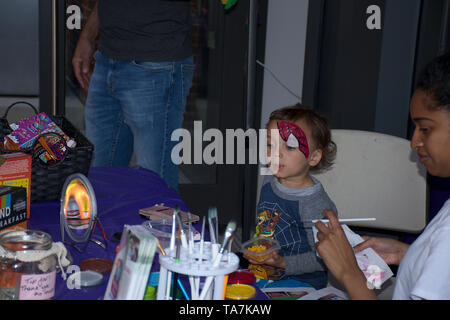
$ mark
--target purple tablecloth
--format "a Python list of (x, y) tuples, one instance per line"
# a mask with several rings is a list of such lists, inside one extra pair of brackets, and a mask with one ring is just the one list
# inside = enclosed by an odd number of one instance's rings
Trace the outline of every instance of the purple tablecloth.
[[(91, 258), (104, 258), (114, 261), (116, 248), (119, 243), (111, 241), (113, 234), (122, 231), (124, 224), (134, 225), (143, 223), (147, 219), (138, 214), (139, 209), (162, 203), (170, 207), (174, 207), (178, 204), (183, 211), (188, 211), (188, 209), (176, 191), (169, 189), (164, 181), (156, 174), (146, 169), (126, 167), (112, 167), (104, 168), (92, 167), (90, 171), (88, 177), (94, 190), (97, 201), (97, 212), (108, 239), (108, 245), (106, 250), (91, 241), (85, 252), (81, 253), (71, 246), (66, 245), (72, 256), (75, 265), (79, 265), (81, 261)], [(49, 233), (55, 241), (61, 241), (61, 232), (59, 220), (60, 204), (59, 201), (31, 203), (30, 218), (27, 229), (39, 230)], [(58, 272), (56, 280), (55, 299), (62, 300), (94, 300), (103, 299), (110, 273), (104, 274), (104, 279), (101, 285), (90, 287), (82, 287), (78, 289), (69, 289), (66, 283)], [(103, 239), (98, 225), (94, 232), (94, 237), (99, 240)], [(256, 299), (265, 299), (264, 295), (257, 289)], [(153, 270), (159, 265), (157, 261), (159, 256), (155, 255)]]
[[(65, 245), (71, 254), (76, 265), (87, 258), (106, 258), (113, 261), (115, 256), (115, 250), (118, 243), (111, 241), (112, 235), (117, 232), (121, 232), (124, 224), (134, 225), (143, 223), (147, 219), (138, 214), (139, 209), (161, 203), (173, 207), (178, 204), (183, 211), (188, 209), (176, 191), (169, 189), (164, 181), (156, 174), (146, 169), (125, 167), (111, 167), (109, 168), (91, 168), (88, 177), (96, 194), (98, 215), (103, 226), (108, 240), (107, 251), (95, 243), (90, 242), (85, 252), (81, 254), (73, 246)], [(59, 201), (32, 203), (30, 213), (30, 218), (27, 229), (39, 230), (49, 233), (55, 241), (61, 241), (61, 235), (59, 219), (60, 205)], [(71, 300), (84, 299), (103, 299), (109, 274), (104, 275), (104, 280), (102, 284), (94, 287), (83, 287), (79, 289), (68, 289), (60, 274), (57, 274), (55, 299)], [(97, 226), (94, 232), (94, 238), (102, 239), (100, 230)]]

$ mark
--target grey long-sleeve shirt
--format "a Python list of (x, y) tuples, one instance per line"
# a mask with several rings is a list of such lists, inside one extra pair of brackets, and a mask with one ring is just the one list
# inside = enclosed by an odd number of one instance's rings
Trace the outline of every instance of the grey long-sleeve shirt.
[(272, 235), (281, 245), (280, 254), (284, 256), (286, 265), (285, 275), (295, 275), (326, 270), (325, 266), (320, 258), (316, 255), (312, 230), (312, 220), (323, 218), (323, 210), (328, 209), (334, 211), (337, 215), (337, 208), (324, 189), (321, 183), (316, 178), (311, 177), (314, 182), (314, 186), (302, 188), (289, 188), (279, 183), (276, 177), (272, 176), (267, 176), (261, 189), (260, 198), (257, 209), (258, 215), (258, 231), (266, 236)]

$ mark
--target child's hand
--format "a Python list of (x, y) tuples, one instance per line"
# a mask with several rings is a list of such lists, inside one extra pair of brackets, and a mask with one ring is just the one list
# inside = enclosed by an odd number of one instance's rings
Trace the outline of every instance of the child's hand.
[(280, 268), (285, 269), (285, 261), (283, 256), (278, 255), (278, 253), (277, 252), (273, 252), (271, 256), (272, 257), (270, 257), (264, 261), (260, 262), (250, 259), (248, 259), (249, 263), (254, 264), (260, 264), (267, 265)]

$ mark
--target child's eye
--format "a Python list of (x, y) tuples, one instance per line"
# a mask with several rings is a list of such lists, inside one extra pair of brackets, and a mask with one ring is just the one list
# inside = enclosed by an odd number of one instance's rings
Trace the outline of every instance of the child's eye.
[(297, 148), (295, 147), (287, 146), (287, 149), (290, 150), (297, 150)]
[(426, 127), (420, 127), (419, 130), (420, 131), (423, 133), (428, 133), (430, 129)]

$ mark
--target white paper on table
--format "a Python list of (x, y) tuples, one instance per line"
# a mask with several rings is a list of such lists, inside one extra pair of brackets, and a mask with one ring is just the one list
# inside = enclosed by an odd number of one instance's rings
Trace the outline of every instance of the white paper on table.
[[(392, 271), (382, 258), (371, 248), (367, 248), (359, 252), (355, 253), (355, 256), (359, 267), (362, 271), (366, 277), (368, 286), (372, 289), (373, 288), (379, 289), (383, 283), (393, 276)], [(341, 225), (350, 244), (353, 247), (360, 243), (364, 241), (362, 237), (352, 231), (346, 224)], [(318, 243), (317, 235), (318, 229), (313, 225), (312, 229), (313, 231), (314, 241)], [(318, 253), (316, 251), (316, 255), (320, 257)]]
[(299, 298), (298, 300), (349, 300), (349, 298), (346, 293), (331, 286), (329, 286), (318, 290), (312, 291), (312, 292), (304, 296)]

